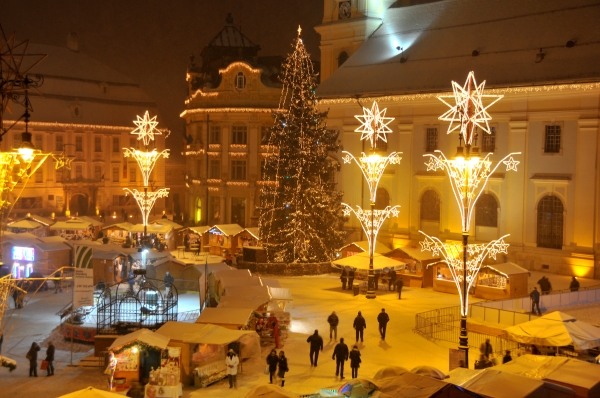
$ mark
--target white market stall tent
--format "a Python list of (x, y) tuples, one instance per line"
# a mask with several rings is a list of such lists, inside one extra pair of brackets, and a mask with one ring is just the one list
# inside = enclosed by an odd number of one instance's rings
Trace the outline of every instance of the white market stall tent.
[[(370, 257), (367, 251), (347, 257), (332, 261), (333, 265), (341, 269), (368, 270), (369, 268)], [(404, 269), (405, 263), (385, 256), (378, 253), (374, 253), (373, 264), (374, 269), (381, 269), (385, 268), (392, 269)]]
[(570, 315), (557, 311), (555, 311), (534, 320), (506, 328), (507, 339), (526, 344), (530, 344), (542, 346), (561, 347), (572, 345), (578, 350), (584, 350), (600, 346), (600, 328), (576, 319)]
[(250, 308), (205, 308), (197, 319), (195, 323), (204, 324), (209, 324), (222, 326), (229, 329), (236, 330), (254, 330), (254, 326), (253, 322), (254, 318), (254, 310)]

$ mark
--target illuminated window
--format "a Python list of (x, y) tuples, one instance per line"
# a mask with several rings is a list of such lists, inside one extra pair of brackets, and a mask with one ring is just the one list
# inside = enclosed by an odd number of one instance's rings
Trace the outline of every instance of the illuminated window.
[(55, 138), (55, 151), (63, 151), (63, 135), (56, 135)]
[(537, 246), (547, 248), (562, 249), (563, 241), (563, 217), (564, 207), (562, 201), (557, 197), (553, 195), (548, 195), (539, 202), (537, 209)]
[(438, 149), (438, 139), (437, 128), (426, 128), (426, 152), (433, 152)]
[(100, 136), (95, 136), (94, 139), (94, 152), (102, 152), (102, 137)]
[(232, 161), (231, 162), (231, 180), (245, 180), (246, 178), (246, 161), (244, 160), (234, 160)]
[(220, 144), (221, 142), (221, 126), (217, 125), (211, 125), (210, 129), (209, 140), (209, 144)]
[(232, 127), (232, 144), (246, 144), (247, 142), (247, 126), (243, 125), (235, 125), (233, 126)]
[(439, 196), (436, 191), (432, 190), (426, 190), (421, 199), (420, 219), (423, 221), (429, 221), (440, 222), (440, 201)]
[(83, 136), (79, 135), (75, 137), (75, 141), (76, 151), (78, 152), (82, 152), (83, 150)]
[(482, 136), (482, 152), (494, 152), (495, 148), (496, 132), (496, 128), (491, 126), (490, 130), (490, 134), (489, 134), (485, 132), (481, 132)]
[(120, 146), (120, 138), (118, 137), (113, 137), (112, 140), (112, 152), (115, 153), (119, 153), (121, 149)]
[(544, 153), (560, 153), (561, 145), (561, 125), (546, 125), (545, 128), (545, 138)]
[(497, 227), (498, 215), (498, 204), (494, 196), (490, 194), (481, 194), (479, 198), (476, 203), (475, 221), (476, 226), (491, 227)]
[(235, 79), (235, 87), (237, 90), (241, 90), (245, 88), (246, 84), (246, 78), (243, 72), (238, 72)]
[(209, 178), (212, 179), (220, 179), (221, 177), (221, 170), (220, 172), (221, 161), (219, 160), (210, 160), (209, 169)]

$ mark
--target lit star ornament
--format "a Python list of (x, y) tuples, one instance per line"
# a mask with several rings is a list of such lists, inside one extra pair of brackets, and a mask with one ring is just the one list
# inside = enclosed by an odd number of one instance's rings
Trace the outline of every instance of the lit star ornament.
[(361, 126), (356, 129), (355, 132), (362, 132), (361, 140), (365, 139), (370, 140), (372, 146), (374, 149), (376, 140), (380, 139), (387, 142), (386, 134), (392, 133), (392, 130), (387, 126), (395, 118), (389, 117), (385, 117), (386, 109), (380, 111), (377, 102), (374, 102), (371, 109), (363, 107), (363, 115), (355, 115), (355, 118), (361, 122)]
[(513, 159), (512, 155), (507, 161), (503, 161), (503, 162), (506, 166), (508, 171), (512, 170), (517, 171), (517, 166), (520, 162)]
[(137, 115), (137, 121), (132, 122), (138, 127), (130, 133), (138, 136), (137, 140), (143, 140), (145, 146), (148, 146), (150, 142), (154, 140), (154, 135), (163, 135), (156, 127), (159, 123), (155, 120), (157, 116), (150, 118), (148, 110), (146, 111), (143, 118)]
[[(487, 110), (491, 106), (501, 99), (504, 95), (489, 95), (483, 94), (485, 81), (477, 85), (473, 72), (470, 72), (465, 83), (462, 87), (457, 83), (452, 80), (453, 91), (453, 95), (439, 96), (439, 100), (451, 108), (438, 119), (450, 122), (448, 129), (448, 134), (458, 130), (464, 139), (466, 145), (472, 145), (472, 141), (477, 127), (490, 135), (490, 130), (488, 121), (492, 119)], [(455, 104), (453, 105), (445, 100), (445, 98), (450, 98), (454, 99)], [(492, 100), (488, 105), (484, 106), (483, 100), (488, 99)]]

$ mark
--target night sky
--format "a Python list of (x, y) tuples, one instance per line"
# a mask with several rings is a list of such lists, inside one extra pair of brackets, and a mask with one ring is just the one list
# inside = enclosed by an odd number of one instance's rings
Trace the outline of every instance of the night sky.
[(224, 26), (227, 13), (231, 12), (236, 26), (252, 41), (262, 47), (259, 55), (285, 55), (291, 52), (291, 44), (297, 34), (297, 26), (302, 24), (304, 42), (314, 60), (319, 60), (319, 36), (312, 27), (321, 23), (323, 15), (323, 0), (104, 0), (100, 1), (64, 0), (0, 0), (0, 22), (7, 36), (16, 31), (18, 40), (29, 39), (33, 42), (66, 47), (68, 32), (76, 32), (79, 42), (79, 50), (137, 82), (159, 106), (159, 127), (168, 128), (173, 132), (166, 143), (176, 155), (180, 153), (184, 122), (179, 116), (183, 110), (186, 93), (185, 74), (190, 54), (194, 53), (197, 59), (201, 50)]

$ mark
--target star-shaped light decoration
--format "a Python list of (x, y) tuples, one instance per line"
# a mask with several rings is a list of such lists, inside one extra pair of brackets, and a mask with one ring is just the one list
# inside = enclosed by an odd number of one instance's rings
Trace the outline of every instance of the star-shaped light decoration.
[(52, 155), (56, 162), (55, 168), (56, 170), (60, 169), (64, 167), (67, 170), (71, 170), (71, 163), (74, 159), (74, 157), (67, 156), (64, 152), (59, 156)]
[(138, 136), (137, 140), (143, 140), (145, 146), (148, 146), (150, 142), (154, 140), (154, 135), (162, 135), (161, 131), (155, 128), (159, 124), (156, 120), (156, 116), (150, 118), (148, 110), (146, 111), (142, 119), (138, 114), (137, 121), (132, 122), (138, 127), (130, 133)]
[(506, 166), (508, 171), (512, 170), (517, 171), (517, 166), (520, 162), (513, 159), (512, 155), (507, 161), (503, 161), (503, 162)]
[(363, 115), (355, 115), (355, 118), (361, 122), (361, 126), (356, 129), (355, 132), (361, 132), (361, 140), (365, 139), (370, 140), (372, 148), (375, 148), (376, 139), (380, 139), (387, 143), (386, 134), (392, 133), (392, 130), (387, 126), (395, 118), (389, 117), (385, 117), (386, 109), (380, 111), (377, 102), (374, 102), (371, 109), (363, 107)]
[[(454, 95), (438, 96), (442, 102), (451, 108), (438, 119), (440, 120), (449, 121), (448, 134), (458, 130), (465, 141), (465, 145), (472, 145), (475, 131), (477, 127), (486, 133), (491, 134), (488, 121), (492, 119), (487, 110), (491, 106), (501, 99), (504, 95), (491, 95), (483, 94), (485, 85), (485, 81), (477, 85), (473, 72), (470, 72), (463, 87), (456, 82), (452, 81)], [(443, 98), (453, 98), (455, 103), (454, 106)], [(490, 103), (484, 106), (483, 99), (492, 99)]]

